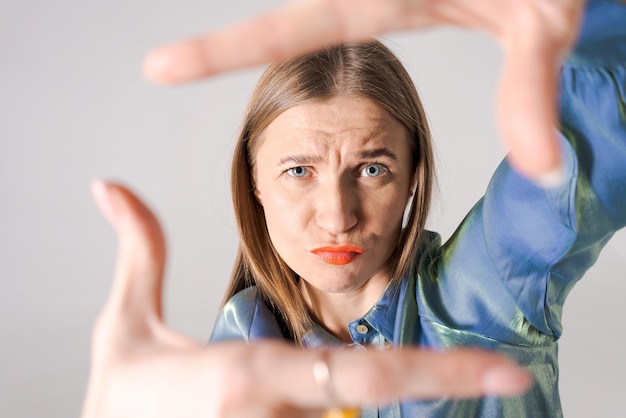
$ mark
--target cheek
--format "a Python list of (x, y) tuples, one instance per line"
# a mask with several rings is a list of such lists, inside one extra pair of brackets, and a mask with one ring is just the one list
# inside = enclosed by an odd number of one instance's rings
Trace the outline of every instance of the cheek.
[(407, 202), (407, 196), (396, 191), (393, 191), (387, 195), (381, 194), (367, 199), (364, 203), (364, 208), (363, 213), (365, 222), (369, 223), (373, 228), (379, 232), (381, 236), (388, 235), (397, 235), (401, 227), (404, 212)]
[(276, 247), (280, 247), (282, 239), (301, 236), (311, 213), (311, 204), (303, 197), (298, 198), (291, 195), (285, 195), (275, 192), (266, 194), (263, 200), (263, 205), (266, 223), (270, 237)]

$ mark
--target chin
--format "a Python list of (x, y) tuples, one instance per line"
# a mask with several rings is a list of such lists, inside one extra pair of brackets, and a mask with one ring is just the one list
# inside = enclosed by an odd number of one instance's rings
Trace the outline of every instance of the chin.
[(319, 289), (323, 291), (334, 293), (342, 293), (347, 292), (361, 288), (367, 281), (362, 280), (350, 274), (340, 274), (336, 275), (330, 274), (316, 276), (324, 278), (322, 282), (317, 284), (311, 283)]

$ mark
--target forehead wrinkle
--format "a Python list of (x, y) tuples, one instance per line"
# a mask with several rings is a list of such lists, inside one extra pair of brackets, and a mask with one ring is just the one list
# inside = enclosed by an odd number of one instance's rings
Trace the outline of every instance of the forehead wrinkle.
[(302, 128), (296, 133), (289, 142), (296, 143), (288, 146), (286, 152), (276, 156), (278, 159), (277, 164), (278, 166), (290, 163), (300, 165), (318, 164), (324, 161), (324, 155), (327, 154), (331, 146), (332, 138), (322, 134), (322, 132), (312, 129)]
[[(290, 163), (301, 165), (325, 163), (340, 164), (346, 159), (364, 159), (382, 157), (390, 158), (395, 161), (399, 159), (395, 146), (389, 143), (390, 138), (396, 139), (398, 127), (394, 118), (378, 106), (373, 112), (369, 109), (363, 112), (353, 109), (358, 113), (346, 112), (345, 104), (339, 108), (332, 103), (330, 112), (327, 106), (320, 111), (318, 106), (309, 107), (304, 112), (297, 108), (296, 114), (292, 112), (282, 125), (279, 131), (273, 133), (283, 137), (283, 153), (275, 156), (276, 165)], [(261, 136), (266, 137), (268, 133), (267, 129)], [(403, 128), (403, 138), (405, 133)]]
[[(320, 153), (312, 153), (305, 151), (301, 153), (296, 153), (284, 156), (277, 163), (278, 167), (285, 164), (308, 165), (319, 164), (328, 160), (339, 162), (343, 160), (344, 153), (349, 158), (356, 157), (362, 159), (372, 159), (385, 157), (397, 162), (399, 158), (388, 146), (375, 144), (372, 148), (367, 148), (367, 144), (388, 133), (381, 128), (371, 132), (364, 136), (357, 135), (352, 135), (335, 142), (332, 137), (322, 131), (316, 130), (310, 130), (314, 134), (306, 139), (314, 149), (321, 145)], [(357, 149), (350, 149), (356, 141)]]
[[(301, 113), (290, 121), (293, 128), (310, 132), (312, 136), (326, 138), (341, 137), (347, 132), (355, 130), (366, 131), (364, 136), (366, 140), (381, 133), (388, 129), (391, 119), (396, 120), (391, 115), (374, 102), (374, 109), (367, 109), (364, 113), (358, 110), (352, 109), (347, 109), (336, 104), (331, 104), (332, 109), (329, 114), (327, 108), (320, 110), (316, 105), (311, 112)], [(356, 117), (354, 117), (354, 111), (356, 111)]]

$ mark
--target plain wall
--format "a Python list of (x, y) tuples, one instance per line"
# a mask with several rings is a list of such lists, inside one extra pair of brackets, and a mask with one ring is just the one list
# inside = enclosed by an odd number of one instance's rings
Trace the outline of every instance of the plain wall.
[[(71, 417), (79, 414), (89, 366), (90, 327), (108, 292), (116, 248), (114, 235), (91, 201), (89, 182), (96, 177), (119, 179), (137, 189), (158, 213), (168, 235), (169, 258), (165, 305), (168, 324), (203, 341), (208, 338), (235, 255), (237, 239), (230, 201), (228, 178), (230, 156), (244, 107), (262, 68), (240, 71), (177, 89), (153, 85), (141, 79), (142, 58), (152, 46), (215, 28), (266, 9), (281, 2), (232, 0), (228, 2), (189, 0), (82, 1), (74, 0), (9, 2), (0, 2), (0, 417)], [(498, 48), (481, 34), (439, 28), (422, 34), (397, 34), (385, 37), (410, 71), (422, 95), (433, 129), (437, 149), (440, 189), (429, 226), (447, 238), (482, 193), (493, 170), (504, 154), (494, 129), (492, 104), (500, 57)], [(611, 417), (620, 415), (626, 368), (621, 352), (625, 294), (626, 234), (620, 233), (607, 247), (597, 264), (572, 293), (565, 310), (565, 333), (560, 346), (562, 403), (567, 417)]]

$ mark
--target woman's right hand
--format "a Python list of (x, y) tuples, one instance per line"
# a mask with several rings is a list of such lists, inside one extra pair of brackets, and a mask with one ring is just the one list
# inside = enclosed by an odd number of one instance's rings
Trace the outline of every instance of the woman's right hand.
[(340, 350), (331, 352), (327, 359), (331, 375), (330, 382), (337, 399), (330, 399), (327, 389), (314, 379), (313, 368), (322, 358), (320, 351), (300, 349), (283, 342), (269, 341), (250, 345), (240, 342), (205, 345), (173, 331), (162, 322), (161, 297), (165, 252), (165, 241), (156, 217), (132, 192), (120, 185), (95, 182), (93, 189), (98, 206), (112, 225), (119, 239), (117, 263), (111, 293), (94, 326), (91, 371), (82, 414), (83, 418), (162, 417), (320, 417), (321, 411), (337, 401), (344, 405), (365, 406), (401, 398), (473, 397), (487, 394), (508, 396), (522, 393), (530, 386), (531, 380), (527, 372), (498, 355), (474, 350), (439, 352), (410, 349), (380, 351)]

